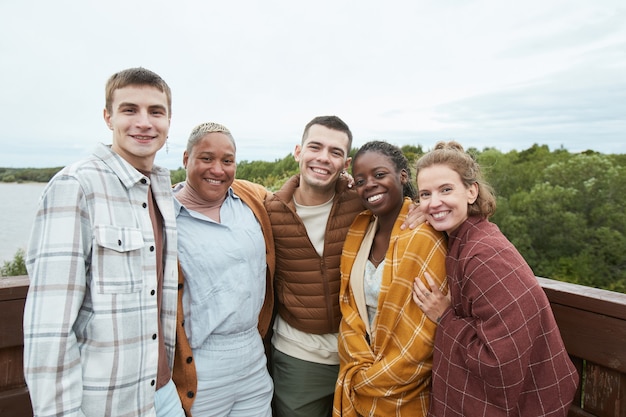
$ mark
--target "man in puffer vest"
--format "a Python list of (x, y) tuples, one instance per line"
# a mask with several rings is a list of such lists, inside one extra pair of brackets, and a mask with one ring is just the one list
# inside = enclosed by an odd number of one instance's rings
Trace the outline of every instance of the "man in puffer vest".
[(299, 165), (300, 173), (288, 180), (279, 191), (266, 201), (266, 208), (269, 214), (275, 241), (276, 259), (275, 281), (277, 314), (273, 328), (272, 347), (272, 374), (275, 386), (274, 413), (276, 417), (329, 417), (332, 412), (333, 395), (339, 368), (339, 359), (337, 351), (337, 334), (341, 316), (338, 302), (340, 281), (339, 267), (343, 243), (350, 225), (358, 213), (364, 209), (357, 193), (347, 187), (347, 180), (341, 176), (350, 164), (349, 152), (351, 148), (352, 134), (348, 126), (337, 116), (321, 116), (313, 119), (305, 127), (301, 143), (295, 146), (294, 156)]

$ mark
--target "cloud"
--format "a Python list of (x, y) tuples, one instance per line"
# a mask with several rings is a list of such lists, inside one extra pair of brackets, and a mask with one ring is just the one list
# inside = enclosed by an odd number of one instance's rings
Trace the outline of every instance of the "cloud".
[(105, 3), (88, 0), (0, 2), (0, 48), (4, 54), (0, 67), (0, 109), (2, 120), (0, 166), (60, 166), (85, 155), (99, 142), (110, 142), (110, 133), (102, 119), (104, 83), (111, 74), (123, 68), (143, 66), (158, 72), (173, 90), (173, 114), (168, 151), (159, 151), (156, 162), (171, 168), (179, 168), (188, 133), (198, 122), (215, 121), (228, 125), (238, 143), (238, 160), (278, 160), (292, 151), (309, 119), (322, 114), (338, 114), (353, 128), (355, 147), (371, 139), (385, 139), (400, 144), (432, 145), (436, 140), (454, 138), (482, 146), (520, 149), (538, 143), (564, 147), (574, 151), (590, 147), (601, 152), (624, 152), (624, 104), (626, 64), (626, 10), (619, 0), (531, 0), (515, 3), (486, 0), (455, 0), (441, 3), (405, 0), (345, 2), (324, 0), (306, 5), (283, 0), (224, 2), (113, 0)]

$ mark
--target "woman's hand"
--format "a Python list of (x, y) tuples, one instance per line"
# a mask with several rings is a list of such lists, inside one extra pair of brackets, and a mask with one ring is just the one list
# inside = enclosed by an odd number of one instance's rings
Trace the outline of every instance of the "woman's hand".
[(418, 277), (415, 278), (413, 286), (413, 300), (429, 319), (438, 324), (441, 317), (444, 313), (451, 305), (451, 301), (450, 292), (444, 295), (431, 277), (428, 272), (424, 272), (424, 276), (430, 287), (430, 290), (426, 286)]

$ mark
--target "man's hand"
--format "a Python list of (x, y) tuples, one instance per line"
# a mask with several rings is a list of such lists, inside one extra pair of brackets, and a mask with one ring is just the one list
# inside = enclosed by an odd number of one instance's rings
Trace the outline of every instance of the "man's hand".
[(401, 230), (405, 230), (407, 228), (414, 229), (426, 221), (426, 217), (422, 212), (420, 208), (419, 203), (414, 203), (410, 205), (408, 213), (406, 218), (404, 222), (401, 226)]
[(341, 175), (341, 177), (347, 180), (347, 186), (348, 188), (352, 188), (354, 184), (354, 179), (350, 173), (349, 173), (345, 170), (343, 170), (340, 175)]

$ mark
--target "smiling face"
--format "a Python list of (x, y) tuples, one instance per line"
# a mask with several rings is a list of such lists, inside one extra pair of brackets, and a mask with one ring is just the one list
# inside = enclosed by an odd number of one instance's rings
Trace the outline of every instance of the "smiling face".
[(335, 184), (341, 172), (349, 166), (348, 149), (349, 139), (346, 133), (315, 124), (311, 126), (306, 137), (301, 144), (296, 146), (294, 153), (294, 157), (299, 164), (301, 180), (300, 186), (308, 192), (330, 193), (334, 192)]
[(397, 167), (388, 156), (375, 151), (368, 151), (359, 155), (355, 160), (352, 167), (352, 172), (354, 179), (354, 187), (361, 198), (365, 207), (372, 211), (376, 215), (380, 217), (390, 216), (395, 220), (402, 206), (404, 200), (403, 189), (404, 184), (408, 181), (408, 173), (404, 170), (398, 171)]
[(225, 198), (227, 191), (235, 179), (236, 171), (235, 145), (229, 136), (220, 132), (213, 132), (205, 135), (193, 147), (190, 154), (184, 151), (183, 162), (187, 172), (187, 183), (208, 203), (215, 203), (220, 202)]
[(468, 205), (473, 203), (478, 195), (478, 184), (474, 183), (469, 188), (465, 186), (457, 172), (446, 165), (440, 164), (435, 164), (422, 169), (417, 174), (417, 184), (421, 210), (426, 216), (428, 221), (434, 229), (449, 233), (457, 229), (468, 217)]
[(104, 120), (113, 132), (112, 150), (138, 169), (146, 171), (151, 170), (156, 153), (164, 144), (167, 139), (170, 123), (170, 116), (168, 112), (168, 101), (167, 94), (154, 87), (148, 86), (135, 86), (132, 85), (114, 90), (111, 111), (104, 109)]

